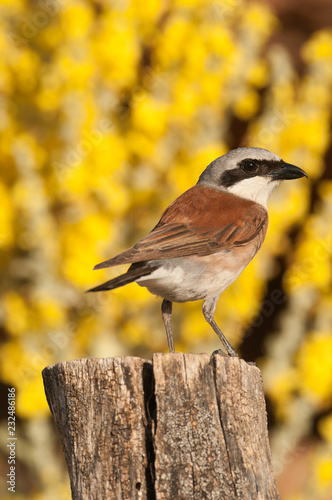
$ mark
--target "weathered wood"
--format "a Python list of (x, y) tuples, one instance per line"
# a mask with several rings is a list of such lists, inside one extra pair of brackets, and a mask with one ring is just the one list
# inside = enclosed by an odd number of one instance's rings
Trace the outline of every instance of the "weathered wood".
[(157, 413), (157, 421), (155, 437), (155, 485), (160, 498), (185, 498), (194, 499), (207, 498), (211, 499), (230, 498), (236, 498), (223, 434), (220, 423), (214, 375), (214, 367), (207, 353), (199, 356), (191, 354), (173, 356), (156, 354), (153, 359)]
[(267, 429), (267, 420), (262, 378), (259, 368), (248, 365), (242, 360), (231, 358), (224, 364), (217, 356), (215, 366), (215, 379), (220, 419), (236, 494), (235, 498), (247, 499), (251, 498), (268, 499), (279, 498), (273, 471)]
[(147, 498), (149, 488), (152, 484), (149, 470), (147, 445), (149, 432), (145, 408), (143, 384), (152, 384), (152, 366), (150, 362), (134, 357), (101, 359), (84, 359), (59, 363), (43, 370), (43, 377), (48, 402), (61, 438), (69, 473), (73, 499), (118, 499)]
[(213, 499), (274, 500), (279, 498), (272, 469), (263, 388), (260, 371), (242, 360), (227, 357), (176, 353), (172, 354), (155, 354), (151, 362), (132, 357), (80, 360), (61, 363), (44, 369), (43, 374), (46, 395), (60, 435), (68, 466), (73, 499), (145, 499), (168, 500)]

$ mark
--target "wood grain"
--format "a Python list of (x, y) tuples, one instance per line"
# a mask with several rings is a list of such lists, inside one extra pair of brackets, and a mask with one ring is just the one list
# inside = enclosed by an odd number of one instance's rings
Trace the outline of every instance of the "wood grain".
[(88, 359), (59, 363), (42, 371), (49, 405), (59, 432), (67, 463), (73, 499), (134, 499), (147, 498), (149, 487), (149, 467), (146, 444), (148, 428), (145, 409), (143, 379), (145, 384), (152, 383), (152, 364), (144, 360), (132, 357), (102, 359)]
[(171, 354), (155, 354), (152, 362), (132, 357), (80, 360), (62, 363), (44, 369), (43, 375), (46, 394), (63, 446), (70, 476), (73, 499), (146, 499), (151, 500), (198, 499), (244, 499), (274, 500), (279, 499), (272, 468), (262, 381), (260, 371), (243, 360), (216, 355), (175, 353)]

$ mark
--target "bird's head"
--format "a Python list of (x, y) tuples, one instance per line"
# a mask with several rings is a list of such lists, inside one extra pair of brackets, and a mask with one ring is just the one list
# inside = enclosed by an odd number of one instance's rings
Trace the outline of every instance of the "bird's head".
[(242, 147), (231, 151), (215, 160), (204, 170), (199, 179), (197, 184), (204, 185), (220, 190), (228, 192), (240, 197), (251, 200), (266, 206), (269, 197), (276, 187), (280, 184), (282, 180), (299, 178), (307, 175), (302, 169), (291, 164), (284, 162), (280, 157), (273, 153), (261, 148)]

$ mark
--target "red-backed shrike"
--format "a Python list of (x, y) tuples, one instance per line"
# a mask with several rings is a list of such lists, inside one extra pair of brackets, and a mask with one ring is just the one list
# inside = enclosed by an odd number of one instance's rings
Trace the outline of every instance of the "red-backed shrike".
[(285, 179), (296, 179), (307, 175), (303, 170), (293, 165), (286, 163), (277, 155), (261, 148), (241, 148), (230, 151), (212, 162), (202, 173), (196, 185), (177, 198), (164, 212), (160, 220), (153, 230), (132, 247), (110, 259), (95, 266), (95, 270), (127, 263), (131, 265), (126, 273), (90, 290), (94, 292), (114, 289), (133, 282), (145, 287), (152, 293), (163, 298), (162, 313), (170, 352), (174, 352), (173, 336), (171, 326), (172, 302), (183, 302), (203, 299), (203, 313), (206, 320), (217, 334), (230, 356), (237, 356), (236, 352), (227, 340), (214, 320), (214, 313), (220, 294), (237, 278), (259, 250), (265, 237), (268, 224), (267, 200), (276, 187)]

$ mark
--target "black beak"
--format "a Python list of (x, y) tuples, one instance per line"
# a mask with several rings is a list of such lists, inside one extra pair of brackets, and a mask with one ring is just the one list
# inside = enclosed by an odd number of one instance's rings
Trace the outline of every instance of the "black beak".
[(288, 163), (282, 162), (279, 167), (270, 173), (270, 177), (271, 176), (273, 180), (282, 180), (295, 179), (299, 178), (304, 177), (304, 176), (308, 178), (308, 176), (305, 171), (298, 167)]

